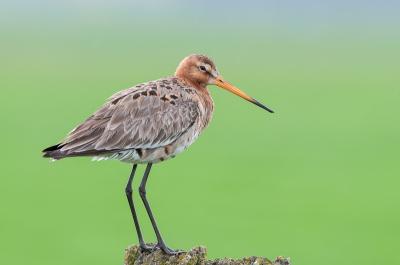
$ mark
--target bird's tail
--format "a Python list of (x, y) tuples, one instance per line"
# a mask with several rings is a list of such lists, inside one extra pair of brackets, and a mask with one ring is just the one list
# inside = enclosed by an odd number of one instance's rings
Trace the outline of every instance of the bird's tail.
[(68, 157), (74, 157), (91, 156), (95, 156), (109, 153), (113, 153), (115, 151), (119, 151), (118, 149), (112, 150), (96, 150), (78, 151), (74, 151), (70, 149), (64, 150), (61, 149), (67, 144), (63, 143), (62, 143), (46, 148), (41, 152), (46, 153), (42, 155), (42, 157), (47, 158), (51, 158), (51, 161), (55, 161)]
[(46, 154), (41, 155), (43, 156), (41, 157), (48, 158), (52, 158), (51, 161), (56, 161), (67, 156), (67, 152), (62, 152), (60, 149), (62, 148), (62, 144), (56, 144), (56, 145), (49, 147), (43, 150), (42, 152)]

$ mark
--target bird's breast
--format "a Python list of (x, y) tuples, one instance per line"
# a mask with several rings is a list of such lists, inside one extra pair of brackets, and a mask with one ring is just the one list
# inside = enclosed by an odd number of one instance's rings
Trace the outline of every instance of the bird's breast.
[(200, 126), (199, 128), (201, 133), (207, 126), (208, 126), (211, 121), (213, 112), (214, 110), (214, 104), (210, 94), (209, 93), (207, 89), (205, 92), (199, 93), (199, 97), (198, 104), (200, 114), (201, 122)]

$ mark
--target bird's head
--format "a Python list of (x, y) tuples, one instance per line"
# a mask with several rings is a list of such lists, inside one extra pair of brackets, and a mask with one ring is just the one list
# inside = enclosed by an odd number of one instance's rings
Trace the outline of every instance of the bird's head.
[(208, 57), (204, 55), (198, 54), (192, 54), (184, 59), (179, 65), (175, 73), (175, 76), (185, 79), (189, 81), (199, 87), (204, 88), (208, 85), (216, 85), (225, 89), (241, 97), (266, 110), (273, 113), (273, 111), (249, 96), (232, 85), (228, 82), (220, 75), (216, 66), (212, 60)]
[(175, 76), (181, 77), (186, 79), (196, 84), (201, 86), (214, 85), (215, 83), (214, 79), (216, 79), (219, 75), (217, 68), (213, 61), (209, 57), (202, 55), (198, 54), (194, 54), (185, 58), (179, 65), (176, 71)]

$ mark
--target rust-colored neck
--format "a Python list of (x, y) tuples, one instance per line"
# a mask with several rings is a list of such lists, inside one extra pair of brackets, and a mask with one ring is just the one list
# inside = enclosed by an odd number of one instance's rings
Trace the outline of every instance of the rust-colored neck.
[(184, 74), (179, 74), (175, 73), (175, 76), (180, 78), (184, 80), (189, 84), (193, 86), (196, 90), (203, 93), (206, 92), (208, 93), (208, 90), (206, 84), (202, 84), (194, 82), (192, 79), (183, 73)]

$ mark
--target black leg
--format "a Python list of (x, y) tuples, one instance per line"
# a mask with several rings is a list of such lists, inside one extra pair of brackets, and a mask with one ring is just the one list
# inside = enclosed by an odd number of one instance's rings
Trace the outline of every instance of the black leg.
[(134, 205), (132, 197), (132, 191), (133, 193), (132, 186), (132, 181), (137, 167), (136, 163), (132, 169), (128, 182), (126, 186), (125, 191), (128, 201), (131, 211), (134, 221), (138, 236), (139, 240), (139, 246), (137, 250), (141, 249), (145, 251), (150, 251), (153, 249), (151, 248), (146, 246), (141, 232)]
[(174, 251), (168, 247), (166, 245), (160, 233), (155, 221), (154, 217), (150, 208), (150, 206), (146, 197), (146, 190), (145, 188), (147, 180), (152, 164), (150, 163), (149, 163), (146, 168), (145, 173), (139, 187), (139, 193), (142, 199), (154, 229), (158, 241), (156, 246), (157, 246), (163, 250), (168, 254), (172, 255), (176, 254), (185, 253), (185, 251), (181, 251), (177, 252)]

